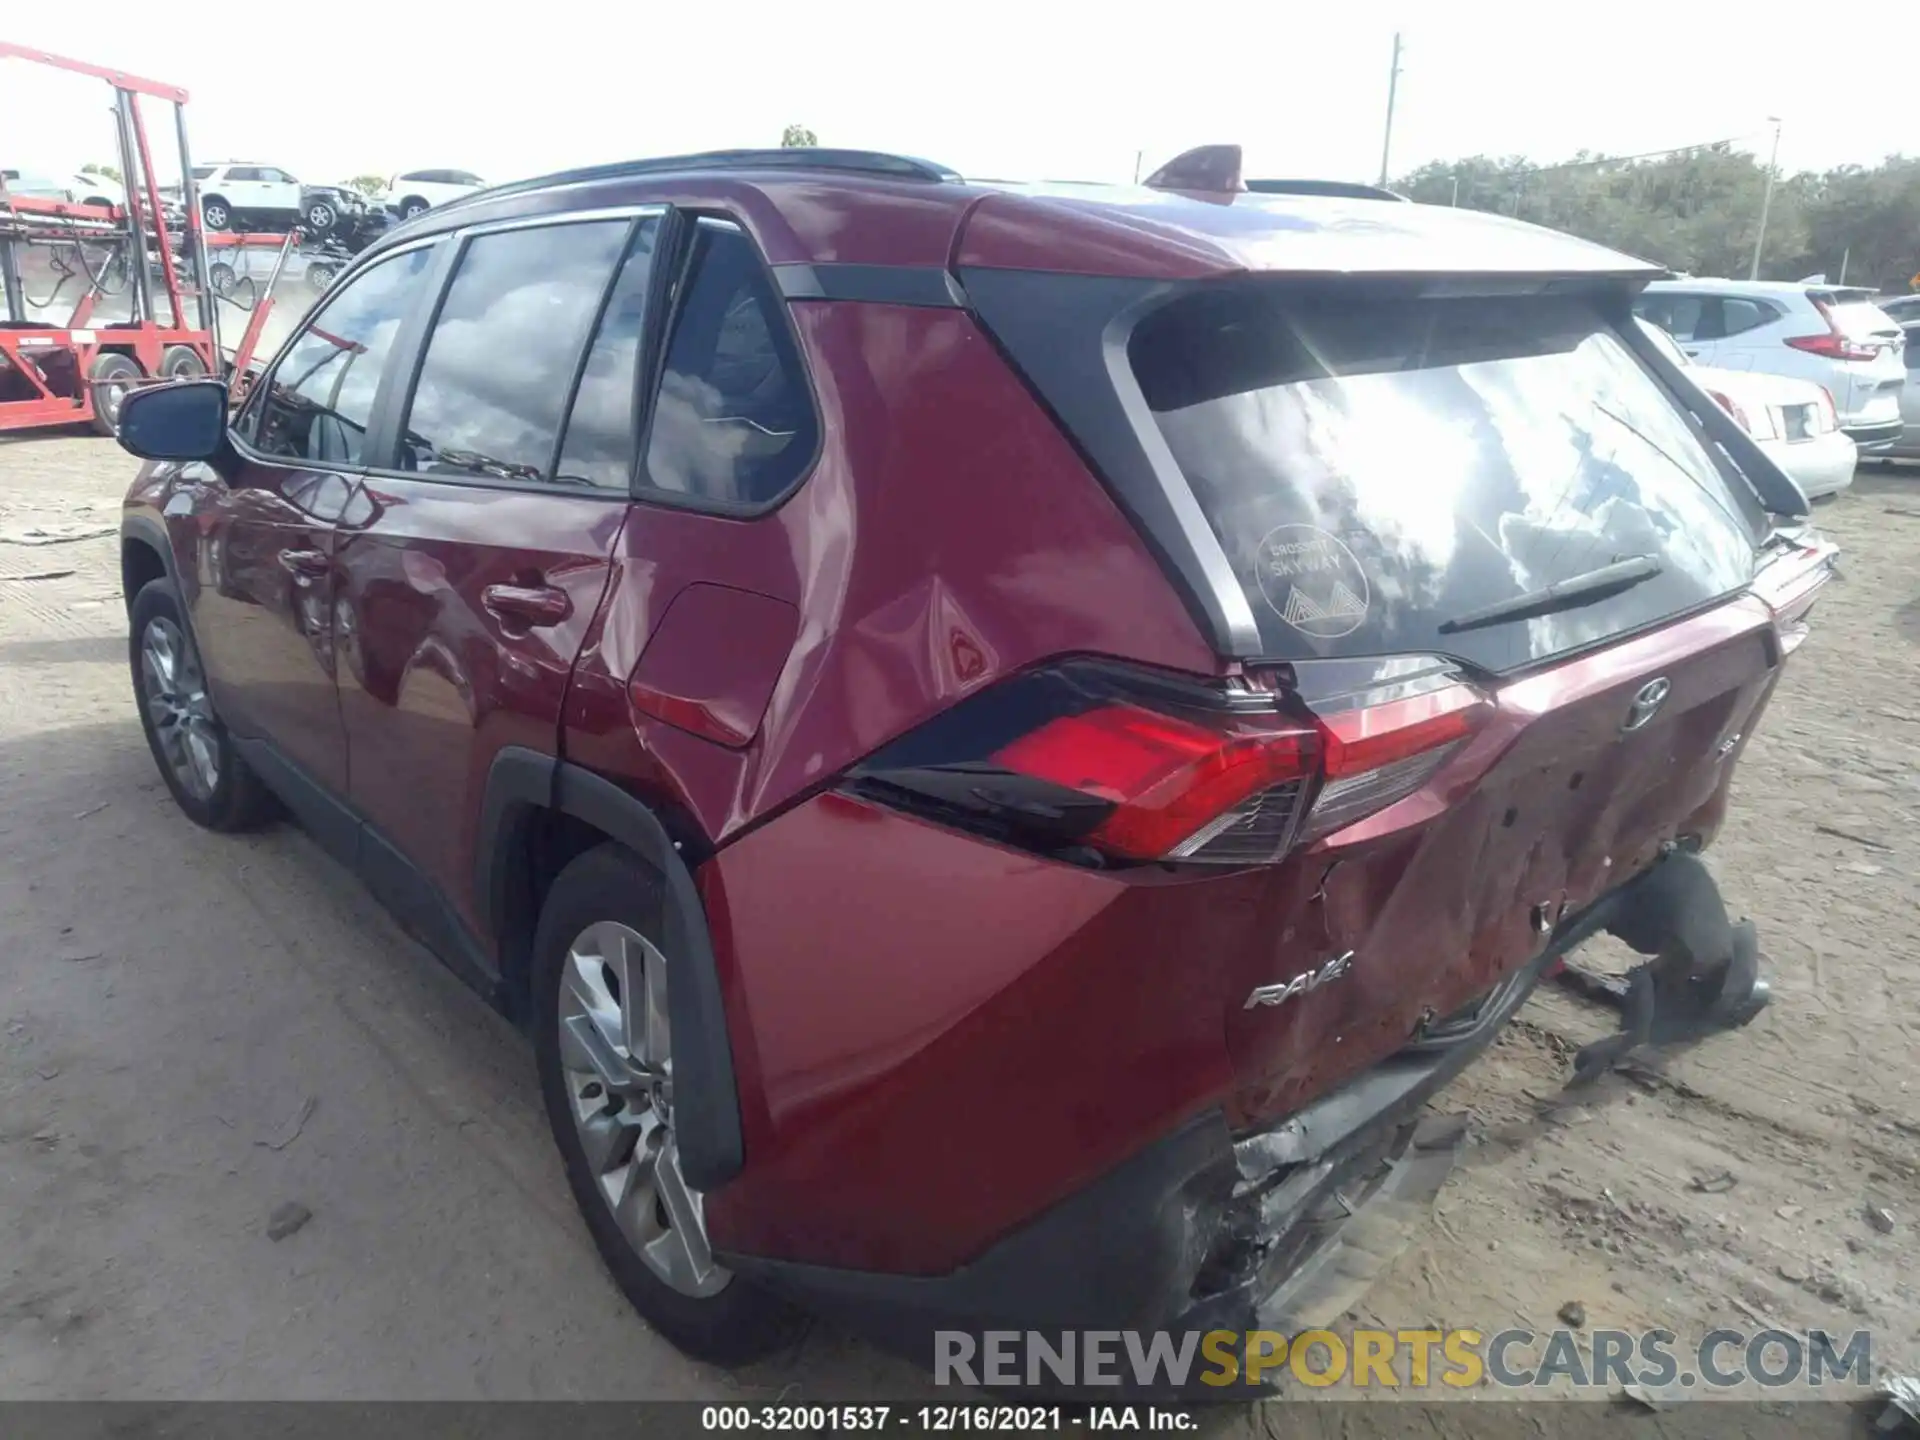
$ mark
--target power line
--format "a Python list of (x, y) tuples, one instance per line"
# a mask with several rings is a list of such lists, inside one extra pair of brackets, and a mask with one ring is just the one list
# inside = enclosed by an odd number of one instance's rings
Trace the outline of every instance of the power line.
[(1573, 169), (1590, 168), (1625, 163), (1734, 144), (1753, 137), (1749, 134), (1625, 155), (1606, 155), (1552, 165), (1528, 165), (1526, 174), (1541, 174)]

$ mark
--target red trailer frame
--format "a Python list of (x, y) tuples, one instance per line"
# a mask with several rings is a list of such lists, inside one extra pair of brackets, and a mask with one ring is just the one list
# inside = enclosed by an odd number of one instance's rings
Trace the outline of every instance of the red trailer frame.
[[(110, 435), (120, 393), (132, 385), (162, 378), (162, 357), (179, 347), (191, 353), (203, 373), (220, 374), (224, 366), (185, 120), (186, 89), (0, 40), (0, 61), (19, 60), (105, 81), (114, 89), (117, 150), (126, 189), (126, 207), (85, 206), (0, 194), (0, 364), (0, 431), (86, 421)], [(61, 325), (29, 318), (19, 264), (20, 252), (33, 246), (90, 243), (125, 249), (132, 301), (131, 320), (92, 324), (99, 286), (96, 282)], [(144, 95), (173, 105), (184, 202), (184, 256), (193, 283), (185, 285), (176, 265), (139, 100)], [(111, 355), (127, 356), (140, 372), (107, 385), (96, 383), (95, 368)], [(168, 320), (162, 323), (154, 285), (156, 259)], [(265, 315), (256, 315), (247, 338), (255, 339)]]

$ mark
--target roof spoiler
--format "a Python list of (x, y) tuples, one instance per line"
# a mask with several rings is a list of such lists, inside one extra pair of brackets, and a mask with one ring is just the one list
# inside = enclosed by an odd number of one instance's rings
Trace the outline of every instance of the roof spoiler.
[(1242, 147), (1236, 144), (1220, 144), (1196, 147), (1180, 154), (1152, 173), (1144, 183), (1146, 187), (1157, 190), (1225, 194), (1238, 193), (1247, 189), (1242, 176)]

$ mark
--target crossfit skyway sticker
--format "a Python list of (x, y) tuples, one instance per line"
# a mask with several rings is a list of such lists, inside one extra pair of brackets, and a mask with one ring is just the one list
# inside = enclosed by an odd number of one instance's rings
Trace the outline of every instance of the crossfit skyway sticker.
[(1318, 639), (1335, 639), (1352, 633), (1364, 623), (1370, 606), (1370, 585), (1355, 555), (1336, 536), (1310, 525), (1282, 525), (1268, 532), (1259, 545), (1255, 562), (1262, 595), (1283, 621), (1303, 633)]

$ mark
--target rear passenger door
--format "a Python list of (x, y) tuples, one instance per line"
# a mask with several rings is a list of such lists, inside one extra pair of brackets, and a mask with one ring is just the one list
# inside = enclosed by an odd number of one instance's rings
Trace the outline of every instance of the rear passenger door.
[(485, 933), (472, 898), (474, 836), (490, 767), (503, 746), (553, 754), (571, 669), (608, 580), (610, 552), (629, 503), (629, 464), (608, 459), (631, 451), (631, 433), (606, 433), (632, 422), (633, 405), (607, 404), (592, 382), (595, 329), (617, 332), (638, 348), (647, 323), (662, 217), (652, 210), (475, 227), (446, 247), (446, 288), (419, 341), (415, 368), (383, 401), (381, 458), (339, 526), (336, 641), (353, 802), (368, 824), (362, 870), (385, 873), (383, 898), (406, 915), (423, 894), (449, 900), (472, 934)]

